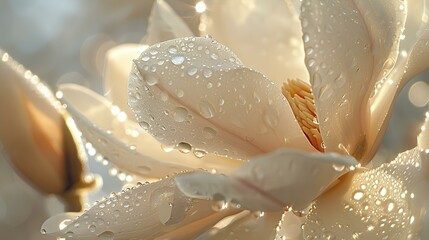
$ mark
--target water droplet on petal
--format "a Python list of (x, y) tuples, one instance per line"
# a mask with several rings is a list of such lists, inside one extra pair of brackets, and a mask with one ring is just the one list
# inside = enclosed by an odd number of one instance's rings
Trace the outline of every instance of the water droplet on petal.
[(113, 240), (114, 238), (114, 233), (110, 231), (106, 231), (98, 235), (97, 240)]
[(174, 112), (174, 120), (177, 122), (181, 122), (185, 121), (187, 116), (188, 116), (188, 112), (186, 108), (181, 107), (177, 107)]
[(200, 101), (199, 106), (200, 113), (203, 117), (207, 118), (211, 118), (214, 117), (215, 114), (215, 110), (212, 104), (207, 101), (203, 100), (204, 101)]
[(228, 204), (223, 195), (218, 193), (215, 193), (212, 197), (212, 209), (215, 211), (219, 211), (223, 210), (227, 208)]
[(340, 172), (344, 170), (345, 169), (345, 165), (341, 164), (333, 164), (332, 167), (333, 167), (335, 171)]
[(185, 60), (184, 56), (180, 55), (174, 55), (171, 60), (174, 65), (181, 65), (184, 61)]
[(192, 146), (188, 143), (184, 142), (179, 142), (181, 143), (177, 144), (177, 148), (180, 152), (184, 153), (188, 153), (192, 150)]

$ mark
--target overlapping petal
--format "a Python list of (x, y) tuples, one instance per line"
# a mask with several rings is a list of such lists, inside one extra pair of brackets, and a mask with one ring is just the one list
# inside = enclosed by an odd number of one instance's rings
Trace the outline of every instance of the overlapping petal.
[[(74, 219), (75, 215), (63, 214), (57, 217), (53, 217), (45, 222), (41, 229), (43, 233), (49, 234), (70, 239), (80, 239), (84, 240), (97, 238), (102, 239), (139, 239), (153, 239), (164, 235), (170, 232), (177, 231), (189, 224), (197, 223), (208, 224), (208, 226), (198, 228), (202, 231), (210, 228), (213, 224), (229, 214), (231, 212), (218, 213), (214, 212), (209, 201), (191, 199), (183, 195), (177, 188), (172, 178), (168, 178), (155, 183), (147, 184), (141, 184), (117, 194), (112, 194), (99, 202), (83, 214)], [(212, 217), (215, 221), (204, 220)], [(197, 236), (202, 232), (196, 232)]]
[(111, 48), (106, 54), (105, 66), (103, 79), (104, 81), (104, 93), (105, 97), (111, 101), (116, 105), (124, 112), (125, 112), (130, 119), (134, 119), (134, 114), (128, 105), (128, 89), (127, 85), (128, 80), (128, 76), (131, 70), (132, 60), (136, 58), (148, 47), (147, 45), (131, 44), (124, 44)]
[(298, 78), (308, 82), (308, 73), (304, 64), (304, 50), (301, 38), (302, 34), (299, 22), (299, 18), (294, 5), (291, 1), (277, 0), (270, 0), (258, 1), (254, 0), (246, 1), (221, 1), (211, 0), (206, 2), (207, 8), (201, 19), (200, 30), (203, 35), (208, 34), (212, 36), (221, 43), (227, 46), (238, 55), (245, 64), (267, 75), (267, 77), (276, 83), (279, 89), (287, 78)]
[(135, 122), (126, 118), (126, 116), (119, 108), (112, 105), (113, 104), (96, 93), (82, 86), (71, 84), (65, 84), (60, 86), (63, 96), (62, 100), (67, 106), (68, 111), (75, 121), (78, 127), (87, 141), (104, 157), (122, 170), (142, 176), (158, 178), (185, 170), (200, 168), (209, 169), (215, 169), (220, 172), (227, 172), (239, 166), (239, 162), (215, 156), (209, 154), (202, 160), (192, 154), (184, 154), (165, 147), (162, 149), (161, 144), (145, 131)]
[(371, 131), (378, 132), (377, 129), (367, 129), (371, 120), (369, 98), (378, 80), (391, 70), (397, 58), (399, 38), (404, 24), (406, 5), (400, 1), (367, 1), (363, 0), (331, 1), (315, 1), (309, 0), (302, 3), (302, 15), (303, 39), (306, 51), (306, 64), (310, 74), (323, 139), (327, 150), (351, 154), (367, 162), (372, 157), (369, 153), (371, 149), (378, 149), (374, 139), (367, 136)]
[(427, 178), (425, 177), (426, 167), (425, 161), (429, 161), (429, 154), (416, 148), (400, 154), (395, 160), (372, 170), (353, 172), (346, 175), (336, 187), (319, 197), (311, 210), (304, 228), (304, 236), (308, 238), (326, 236), (338, 239), (417, 239), (425, 212), (425, 207), (427, 203)]
[(265, 155), (254, 159), (250, 161), (230, 176), (218, 175), (207, 173), (197, 173), (178, 176), (176, 180), (180, 189), (189, 196), (197, 198), (213, 198), (216, 202), (220, 197), (225, 201), (233, 202), (237, 203), (244, 208), (256, 211), (280, 211), (286, 208), (291, 207), (296, 210), (301, 210), (305, 208), (317, 197), (335, 183), (338, 178), (352, 168), (357, 164), (356, 160), (351, 157), (334, 154), (307, 153), (288, 149), (283, 149), (276, 152)]
[(151, 45), (168, 40), (181, 37), (188, 37), (193, 36), (192, 32), (186, 24), (167, 3), (163, 0), (156, 0), (153, 5), (149, 19), (149, 23), (146, 34), (145, 39), (145, 44)]
[(147, 50), (136, 60), (129, 80), (129, 103), (136, 114), (140, 125), (147, 130), (158, 140), (162, 143), (169, 146), (175, 146), (183, 151), (188, 151), (192, 148), (240, 159), (244, 159), (286, 146), (310, 150), (312, 149), (299, 127), (295, 121), (291, 110), (278, 88), (262, 75), (244, 66), (240, 61), (229, 49), (209, 38), (184, 38), (164, 42), (151, 47)]
[(246, 211), (240, 214), (234, 221), (227, 226), (223, 228), (219, 229), (214, 228), (209, 231), (207, 235), (201, 238), (207, 240), (216, 240), (221, 239), (225, 240), (244, 239), (251, 240), (270, 239), (274, 239), (276, 236), (277, 228), (282, 216), (282, 212), (270, 213), (253, 213)]

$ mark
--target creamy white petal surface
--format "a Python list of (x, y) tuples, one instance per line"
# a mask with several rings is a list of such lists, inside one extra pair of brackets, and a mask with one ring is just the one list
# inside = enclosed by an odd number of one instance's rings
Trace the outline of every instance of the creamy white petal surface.
[(306, 54), (306, 64), (310, 74), (310, 80), (315, 98), (315, 102), (323, 140), (327, 151), (339, 152), (343, 154), (353, 154), (356, 147), (364, 141), (364, 125), (365, 119), (368, 115), (364, 108), (366, 104), (362, 101), (366, 95), (372, 72), (374, 60), (371, 54), (371, 40), (363, 18), (356, 9), (356, 5), (351, 0), (345, 1), (325, 1), (307, 0), (302, 3), (301, 10), (303, 37)]
[(270, 239), (274, 239), (276, 235), (276, 229), (280, 221), (282, 216), (282, 212), (272, 213), (259, 213), (243, 212), (240, 217), (236, 219), (231, 223), (227, 226), (221, 229), (215, 229), (215, 228), (208, 232), (207, 236), (206, 236), (201, 239), (208, 240), (229, 240), (242, 239), (251, 240)]
[(144, 185), (139, 185), (134, 188), (122, 192), (117, 194), (113, 194), (97, 203), (91, 208), (76, 219), (70, 219), (68, 215), (62, 214), (58, 217), (49, 218), (42, 227), (42, 231), (58, 237), (67, 237), (67, 239), (80, 239), (85, 240), (105, 237), (109, 239), (152, 239), (158, 237), (194, 222), (201, 220), (214, 214), (209, 201), (196, 200), (185, 197), (176, 187), (173, 179), (169, 178), (155, 183)]
[(339, 239), (409, 239), (418, 239), (422, 221), (426, 211), (427, 197), (427, 179), (425, 175), (427, 164), (423, 163), (429, 160), (429, 155), (416, 148), (400, 154), (394, 161), (371, 170), (366, 171), (352, 172), (346, 175), (336, 187), (319, 197), (309, 214), (304, 230), (304, 236), (309, 238), (326, 235), (330, 235)]
[(192, 32), (186, 24), (175, 12), (164, 0), (156, 0), (153, 5), (149, 19), (149, 23), (145, 37), (145, 44), (152, 45), (164, 41), (176, 38), (183, 37), (188, 37), (193, 36)]
[(281, 211), (286, 207), (291, 207), (296, 210), (301, 210), (308, 206), (312, 201), (332, 185), (338, 178), (356, 165), (357, 161), (351, 157), (334, 154), (309, 153), (286, 149), (284, 149), (256, 158), (250, 161), (230, 176), (218, 175), (207, 173), (197, 173), (178, 176), (176, 180), (180, 189), (189, 196), (197, 198), (214, 198), (215, 201), (220, 197), (229, 202), (236, 202), (245, 209), (265, 211)]
[(158, 45), (152, 46), (141, 55), (135, 62), (129, 81), (129, 103), (136, 114), (140, 125), (147, 130), (158, 140), (162, 143), (169, 146), (176, 146), (180, 149), (188, 151), (192, 148), (240, 159), (244, 159), (280, 148), (285, 147), (297, 148), (309, 150), (313, 150), (295, 120), (288, 104), (278, 88), (261, 74), (244, 66), (237, 57), (229, 49), (209, 38), (183, 38), (164, 42)]
[(228, 172), (239, 166), (240, 162), (222, 158), (208, 154), (202, 159), (198, 152), (185, 154), (169, 148), (162, 149), (161, 144), (157, 141), (149, 134), (144, 131), (137, 123), (128, 119), (119, 108), (114, 106), (106, 99), (94, 92), (82, 86), (71, 84), (60, 85), (60, 89), (63, 93), (62, 101), (67, 105), (67, 109), (88, 142), (104, 157), (122, 170), (142, 176), (159, 178), (171, 174), (190, 169), (203, 168), (208, 170), (215, 169), (220, 172)]
[(131, 44), (124, 44), (111, 48), (106, 54), (105, 66), (103, 79), (104, 81), (104, 95), (111, 101), (127, 114), (130, 119), (134, 119), (134, 114), (131, 110), (128, 105), (128, 89), (127, 85), (129, 72), (131, 72), (132, 60), (136, 58), (148, 47), (147, 45)]
[(255, 0), (245, 1), (228, 1), (211, 0), (205, 1), (207, 9), (201, 18), (200, 30), (202, 35), (209, 34), (236, 53), (245, 64), (265, 74), (270, 79), (276, 83), (279, 89), (287, 78), (298, 78), (308, 82), (309, 78), (304, 63), (304, 50), (301, 38), (302, 34), (299, 21), (299, 17), (297, 13), (294, 5), (291, 1), (277, 0), (269, 0), (259, 1)]
[(425, 116), (425, 121), (421, 128), (421, 132), (417, 138), (418, 146), (423, 150), (429, 151), (429, 112), (426, 112)]

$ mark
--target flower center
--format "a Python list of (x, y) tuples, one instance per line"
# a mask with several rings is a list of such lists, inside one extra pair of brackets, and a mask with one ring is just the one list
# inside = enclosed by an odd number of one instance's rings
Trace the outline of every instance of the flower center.
[(324, 147), (320, 132), (319, 124), (316, 112), (315, 107), (314, 97), (310, 85), (301, 80), (297, 79), (298, 80), (292, 79), (293, 80), (288, 79), (286, 83), (284, 83), (282, 88), (282, 92), (288, 101), (291, 107), (296, 119), (307, 138), (314, 147), (321, 152), (324, 152)]

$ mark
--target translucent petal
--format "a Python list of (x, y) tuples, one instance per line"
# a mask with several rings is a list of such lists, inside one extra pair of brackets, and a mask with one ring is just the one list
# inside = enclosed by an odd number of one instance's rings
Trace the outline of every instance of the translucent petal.
[(158, 45), (152, 46), (141, 55), (135, 62), (129, 81), (129, 103), (136, 114), (140, 125), (145, 128), (158, 140), (165, 145), (172, 146), (188, 151), (192, 148), (240, 159), (247, 159), (252, 156), (267, 152), (286, 146), (311, 150), (312, 148), (294, 119), (291, 109), (278, 88), (261, 74), (243, 66), (236, 56), (224, 46), (209, 38), (183, 38), (164, 42)]
[(105, 66), (103, 79), (104, 81), (104, 95), (111, 101), (127, 114), (129, 118), (134, 118), (134, 114), (131, 110), (128, 105), (128, 76), (130, 72), (132, 64), (132, 60), (136, 58), (148, 47), (147, 45), (131, 44), (122, 44), (124, 45), (119, 45), (110, 49), (106, 54)]
[(178, 176), (176, 180), (180, 189), (189, 196), (197, 198), (204, 198), (211, 197), (216, 201), (220, 197), (226, 201), (238, 202), (241, 207), (256, 211), (279, 211), (285, 208), (291, 207), (296, 210), (301, 210), (308, 206), (312, 201), (331, 186), (339, 177), (357, 164), (356, 160), (348, 156), (342, 156), (335, 154), (308, 153), (285, 149), (265, 155), (250, 161), (230, 176), (210, 174), (211, 173), (197, 173)]
[(367, 93), (368, 84), (370, 81), (373, 68), (373, 59), (371, 55), (371, 43), (365, 23), (352, 1), (324, 1), (308, 0), (302, 2), (301, 11), (303, 34), (303, 38), (306, 54), (306, 64), (309, 71), (322, 137), (327, 151), (339, 152), (345, 154), (353, 154), (359, 144), (364, 141), (364, 134), (363, 129), (364, 117), (368, 115), (364, 110), (365, 105), (362, 101)]
[[(57, 217), (53, 217), (47, 220), (42, 227), (43, 232), (59, 237), (67, 237), (67, 239), (82, 239), (82, 240), (99, 238), (108, 236), (115, 239), (152, 239), (210, 216), (216, 213), (211, 209), (211, 205), (209, 201), (197, 200), (193, 200), (184, 196), (176, 187), (173, 179), (169, 178), (157, 182), (148, 184), (141, 184), (117, 194), (112, 193), (111, 195), (97, 203), (87, 211), (75, 219), (63, 214)], [(226, 216), (220, 215), (219, 220)]]
[(426, 112), (425, 117), (426, 115), (425, 121), (422, 126), (421, 128), (421, 132), (418, 137), (417, 139), (418, 143), (418, 147), (422, 149), (423, 150), (429, 151), (429, 112)]
[(209, 34), (236, 53), (245, 64), (263, 73), (270, 79), (276, 83), (279, 89), (287, 78), (298, 78), (308, 82), (309, 77), (304, 62), (304, 50), (301, 38), (302, 34), (299, 22), (299, 18), (294, 5), (291, 1), (277, 0), (271, 0), (259, 1), (255, 0), (245, 1), (205, 1), (207, 8), (201, 18), (200, 30), (202, 34)]
[(60, 85), (60, 89), (63, 93), (63, 102), (67, 104), (67, 108), (85, 138), (100, 155), (94, 153), (96, 158), (103, 158), (109, 161), (122, 170), (139, 175), (158, 178), (167, 175), (181, 171), (196, 168), (201, 168), (209, 170), (214, 169), (220, 172), (229, 172), (239, 166), (240, 162), (207, 154), (196, 152), (185, 154), (166, 146), (163, 146), (150, 135), (143, 130), (136, 122), (128, 119), (119, 108), (114, 106), (107, 100), (93, 91), (79, 85), (69, 84)]
[(251, 240), (270, 239), (274, 239), (276, 235), (276, 229), (280, 221), (282, 216), (282, 212), (272, 213), (261, 213), (259, 212), (253, 213), (246, 211), (237, 218), (231, 223), (225, 227), (220, 229), (215, 228), (211, 229), (208, 233), (203, 239), (208, 240), (229, 240), (242, 239)]
[(418, 235), (421, 228), (421, 224), (426, 211), (427, 197), (428, 193), (425, 162), (429, 161), (429, 154), (416, 148), (400, 154), (394, 161), (371, 170), (361, 170), (345, 175), (339, 184), (326, 193), (319, 197), (307, 217), (307, 222), (304, 227), (304, 234), (306, 238), (321, 236), (328, 234), (337, 239), (419, 239)]
[(155, 44), (161, 42), (172, 39), (182, 37), (189, 37), (194, 35), (187, 25), (167, 3), (163, 0), (156, 0), (153, 5), (149, 19), (149, 23), (146, 34), (145, 39), (145, 43), (149, 45)]
[(303, 236), (302, 225), (305, 221), (305, 217), (301, 217), (297, 215), (292, 212), (284, 212), (284, 213), (277, 229), (277, 232), (275, 240), (304, 240)]

